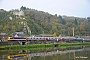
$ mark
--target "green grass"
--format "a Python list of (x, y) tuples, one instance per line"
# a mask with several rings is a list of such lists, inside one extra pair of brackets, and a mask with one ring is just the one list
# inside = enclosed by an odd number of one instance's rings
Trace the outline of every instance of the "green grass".
[(32, 49), (33, 50), (37, 48), (39, 49), (43, 48), (54, 47), (53, 44), (28, 44), (26, 45), (12, 45), (4, 46), (0, 46), (0, 49), (9, 50), (18, 50), (16, 49), (21, 50), (27, 49), (25, 50)]
[(75, 46), (86, 45), (90, 45), (90, 42), (87, 42), (83, 43), (70, 43), (60, 44), (60, 46)]
[(59, 46), (57, 47), (61, 48), (65, 48), (72, 47), (83, 46), (90, 46), (90, 42), (80, 43), (82, 42), (78, 43), (69, 43), (59, 44)]
[[(28, 44), (26, 45), (13, 45), (1, 46), (0, 47), (1, 50), (35, 50), (42, 49), (40, 50), (47, 48), (54, 48), (55, 46), (54, 45), (56, 44)], [(90, 42), (85, 42), (83, 43), (62, 43), (58, 44), (59, 49), (60, 48), (64, 48), (77, 46), (81, 46), (85, 45), (83, 46), (89, 45), (90, 47)]]

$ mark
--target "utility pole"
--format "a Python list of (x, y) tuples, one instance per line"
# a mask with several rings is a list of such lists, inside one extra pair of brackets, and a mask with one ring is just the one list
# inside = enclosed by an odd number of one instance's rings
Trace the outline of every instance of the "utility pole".
[(73, 35), (74, 37), (74, 26), (72, 29)]

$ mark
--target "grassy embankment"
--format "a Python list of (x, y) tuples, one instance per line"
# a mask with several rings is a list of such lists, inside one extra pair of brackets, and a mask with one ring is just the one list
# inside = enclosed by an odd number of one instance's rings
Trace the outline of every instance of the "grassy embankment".
[(0, 46), (0, 50), (35, 50), (49, 48), (54, 48), (56, 46), (60, 48), (65, 48), (79, 46), (88, 46), (86, 45), (90, 46), (90, 42), (86, 42), (82, 43), (66, 43), (54, 44), (33, 44), (21, 45), (10, 45), (4, 46)]

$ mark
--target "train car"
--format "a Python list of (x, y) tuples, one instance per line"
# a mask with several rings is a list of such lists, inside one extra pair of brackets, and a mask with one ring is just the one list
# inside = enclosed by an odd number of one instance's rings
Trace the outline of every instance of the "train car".
[(85, 39), (83, 38), (76, 37), (75, 40), (78, 41), (83, 41)]
[(21, 41), (25, 40), (26, 42), (26, 37), (8, 37), (8, 39), (6, 40), (11, 41)]
[(60, 41), (62, 39), (59, 37), (47, 37), (49, 41)]
[(27, 40), (32, 41), (37, 41), (42, 40), (46, 40), (45, 37), (27, 37)]
[(61, 37), (61, 40), (70, 41), (75, 39), (75, 37)]
[(48, 40), (57, 40), (57, 37), (48, 37)]
[(42, 41), (46, 40), (49, 41), (53, 41), (57, 40), (57, 41), (62, 39), (59, 37), (27, 37), (27, 40), (34, 41), (38, 41), (42, 40)]
[(16, 32), (12, 33), (12, 36), (10, 37), (8, 37), (8, 41), (26, 41), (26, 35), (22, 32)]

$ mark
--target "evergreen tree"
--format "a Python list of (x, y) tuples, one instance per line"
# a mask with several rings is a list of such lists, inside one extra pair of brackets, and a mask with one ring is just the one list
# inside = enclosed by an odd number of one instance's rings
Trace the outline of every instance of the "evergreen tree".
[(87, 18), (90, 23), (90, 17), (87, 17)]
[(75, 25), (78, 25), (78, 23), (76, 19), (74, 21)]
[(62, 24), (65, 25), (66, 23), (66, 22), (63, 18), (62, 20)]
[(59, 15), (58, 18), (60, 20), (62, 20), (62, 16)]
[(26, 10), (26, 7), (22, 6), (21, 6), (20, 10)]

